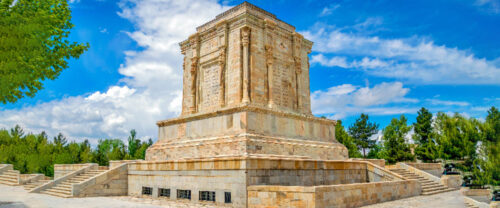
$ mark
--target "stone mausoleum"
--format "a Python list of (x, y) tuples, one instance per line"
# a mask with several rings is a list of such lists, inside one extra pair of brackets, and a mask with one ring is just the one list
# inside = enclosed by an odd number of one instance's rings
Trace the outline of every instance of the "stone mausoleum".
[(348, 154), (347, 148), (335, 139), (335, 121), (314, 117), (311, 112), (309, 78), (309, 55), (313, 43), (295, 31), (294, 27), (280, 20), (276, 16), (253, 5), (245, 2), (219, 15), (213, 20), (198, 27), (196, 32), (180, 44), (181, 52), (184, 56), (183, 69), (183, 92), (182, 115), (177, 118), (158, 122), (159, 130), (158, 141), (146, 151), (146, 161), (129, 165), (129, 195), (142, 195), (145, 187), (150, 187), (152, 196), (157, 196), (162, 189), (169, 189), (170, 198), (197, 201), (212, 201), (216, 204), (242, 207), (261, 204), (260, 200), (275, 200), (276, 196), (267, 199), (258, 197), (259, 187), (247, 188), (260, 185), (297, 186), (311, 187), (325, 185), (357, 183), (384, 179), (385, 175), (367, 174), (368, 164), (361, 162), (347, 162)]
[(51, 180), (39, 174), (21, 175), (9, 165), (0, 165), (0, 183), (23, 185), (32, 193), (43, 193), (61, 197), (124, 196), (148, 197), (164, 200), (178, 200), (193, 203), (206, 203), (214, 206), (237, 207), (353, 207), (424, 194), (432, 194), (449, 190), (440, 184), (438, 177), (407, 164), (392, 167), (394, 171), (386, 169), (384, 160), (349, 160), (347, 149), (335, 139), (335, 121), (316, 117), (311, 114), (309, 68), (309, 55), (313, 43), (295, 31), (294, 27), (280, 20), (276, 16), (249, 3), (245, 2), (219, 15), (213, 20), (197, 28), (196, 32), (179, 44), (184, 57), (182, 114), (177, 118), (157, 122), (159, 129), (158, 141), (148, 149), (144, 161), (111, 161), (109, 167), (102, 167), (95, 164), (55, 164), (55, 178)]

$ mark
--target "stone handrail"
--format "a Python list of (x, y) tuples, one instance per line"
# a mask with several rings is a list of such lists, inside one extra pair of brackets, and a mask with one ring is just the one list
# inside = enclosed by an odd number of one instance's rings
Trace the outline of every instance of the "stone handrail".
[(83, 167), (83, 168), (77, 170), (58, 178), (54, 180), (37, 187), (28, 192), (31, 193), (38, 193), (43, 190), (48, 189), (57, 185), (65, 181), (70, 178), (74, 177), (80, 174), (92, 169), (96, 169), (98, 166), (98, 164), (93, 163), (89, 163), (87, 167)]
[(406, 170), (417, 175), (425, 178), (437, 183), (441, 184), (441, 179), (433, 175), (422, 170), (416, 168), (412, 166), (408, 165), (404, 163), (397, 163), (397, 165), (401, 168)]
[(2, 166), (0, 166), (0, 174), (4, 174), (2, 173), (9, 170), (13, 170), (13, 165), (11, 164), (0, 164), (0, 165), (4, 165)]
[(22, 179), (22, 178), (19, 180), (19, 184), (24, 185), (29, 183), (34, 182), (41, 180), (45, 178), (45, 175), (43, 174), (31, 174), (29, 178), (25, 179)]
[(128, 163), (124, 163), (114, 168), (107, 171), (103, 172), (77, 184), (73, 184), (72, 187), (72, 195), (74, 196), (78, 196), (81, 192), (87, 188), (92, 186), (106, 181), (114, 176), (119, 173), (125, 171), (125, 173), (128, 169)]
[(472, 198), (465, 196), (464, 197), (464, 201), (467, 203), (479, 208), (490, 208), (490, 205), (486, 203), (482, 202), (480, 202)]
[(383, 178), (390, 179), (387, 181), (393, 181), (406, 180), (402, 176), (396, 173), (386, 170), (386, 169), (367, 161), (363, 161), (367, 164), (367, 171), (369, 171), (373, 173), (378, 175)]

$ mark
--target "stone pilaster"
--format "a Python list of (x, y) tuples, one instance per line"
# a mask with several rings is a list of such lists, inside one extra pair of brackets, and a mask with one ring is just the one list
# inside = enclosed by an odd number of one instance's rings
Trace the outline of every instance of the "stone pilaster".
[(243, 27), (241, 30), (241, 35), (242, 51), (243, 49), (242, 56), (243, 54), (242, 61), (243, 66), (242, 68), (243, 72), (241, 73), (243, 74), (242, 87), (243, 92), (242, 95), (242, 103), (247, 105), (250, 101), (250, 97), (249, 96), (250, 92), (249, 83), (250, 78), (249, 75), (249, 49), (250, 35), (250, 31), (251, 31), (249, 27)]

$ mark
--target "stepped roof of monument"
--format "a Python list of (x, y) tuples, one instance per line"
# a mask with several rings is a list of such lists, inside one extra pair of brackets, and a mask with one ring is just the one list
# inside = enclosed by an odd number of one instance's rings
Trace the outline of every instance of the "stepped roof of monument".
[(196, 28), (198, 32), (199, 32), (204, 29), (208, 26), (213, 24), (225, 18), (227, 18), (231, 16), (231, 14), (237, 13), (241, 10), (249, 11), (250, 10), (257, 12), (261, 14), (266, 17), (268, 17), (271, 19), (281, 22), (286, 25), (294, 29), (295, 29), (295, 27), (279, 19), (273, 14), (246, 1), (242, 3), (220, 14), (216, 16), (216, 18)]

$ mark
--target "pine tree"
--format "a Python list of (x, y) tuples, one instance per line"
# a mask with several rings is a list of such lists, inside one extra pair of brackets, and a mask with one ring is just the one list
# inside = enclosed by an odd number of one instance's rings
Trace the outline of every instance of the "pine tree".
[(366, 150), (372, 148), (375, 144), (375, 140), (370, 139), (370, 137), (378, 132), (379, 125), (375, 123), (369, 122), (369, 116), (365, 114), (361, 114), (354, 124), (351, 125), (348, 130), (349, 134), (354, 140), (359, 149), (362, 149), (363, 155), (363, 157), (366, 157)]
[(343, 125), (341, 120), (338, 120), (336, 125), (335, 128), (335, 136), (336, 140), (344, 145), (348, 150), (349, 158), (357, 158), (361, 157), (361, 153), (359, 151), (353, 139), (346, 131)]
[(388, 163), (393, 164), (400, 161), (409, 161), (414, 159), (414, 157), (411, 153), (410, 147), (406, 140), (406, 136), (412, 127), (407, 125), (407, 120), (405, 116), (401, 115), (399, 120), (395, 118), (392, 119), (390, 124), (383, 130), (383, 139), (384, 143), (383, 148), (384, 156)]
[(424, 162), (433, 162), (438, 157), (437, 148), (433, 137), (432, 120), (432, 114), (427, 109), (422, 107), (418, 112), (417, 121), (413, 124), (414, 128), (414, 134), (412, 138), (417, 145), (415, 149), (415, 153), (416, 157)]

